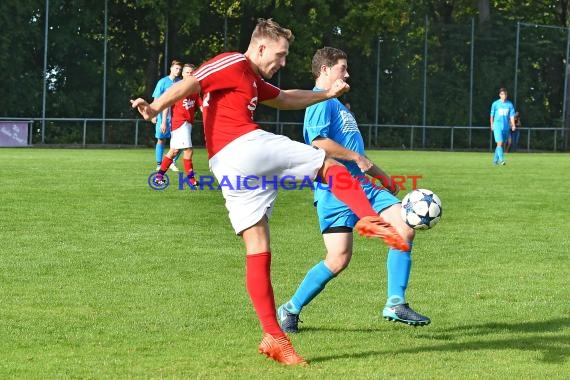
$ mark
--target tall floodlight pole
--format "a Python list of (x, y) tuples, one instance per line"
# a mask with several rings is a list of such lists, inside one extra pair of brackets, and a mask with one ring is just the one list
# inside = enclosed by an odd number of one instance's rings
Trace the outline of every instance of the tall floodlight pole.
[[(280, 126), (280, 109), (278, 108), (276, 108), (276, 131), (274, 131), (278, 134), (282, 134), (282, 129)], [(281, 70), (279, 70), (277, 74), (278, 74), (277, 79), (277, 87), (280, 88), (281, 86)]]
[(103, 56), (103, 73), (102, 96), (102, 142), (104, 145), (105, 141), (105, 130), (106, 124), (105, 126), (106, 110), (106, 93), (107, 71), (107, 49), (108, 27), (108, 0), (105, 0), (104, 17), (104, 49)]
[(568, 140), (566, 136), (564, 136), (566, 132), (566, 104), (568, 97), (568, 59), (570, 59), (570, 28), (566, 29), (567, 34), (566, 41), (566, 62), (564, 62), (564, 99), (562, 102), (562, 135), (564, 139), (564, 149), (568, 149), (567, 144)]
[(379, 36), (377, 40), (377, 60), (376, 81), (376, 92), (375, 113), (375, 125), (376, 129), (378, 127), (379, 117), (379, 97), (380, 75), (380, 47), (382, 40), (383, 39)]
[(518, 74), (518, 66), (519, 56), (520, 34), (520, 22), (521, 21), (517, 22), (516, 42), (515, 61), (515, 66), (514, 87), (514, 103), (515, 109), (517, 106), (517, 102)]
[(425, 148), (426, 132), (426, 123), (427, 101), (427, 71), (428, 49), (428, 18), (426, 14), (425, 19), (425, 26), (424, 49), (424, 60), (423, 97), (422, 123), (423, 128), (422, 129), (422, 148)]
[(49, 0), (46, 0), (45, 18), (44, 39), (44, 51), (43, 74), (43, 83), (42, 106), (42, 121), (41, 144), (45, 143), (45, 127), (46, 107), (47, 85), (47, 66), (48, 44), (49, 16)]
[(475, 30), (475, 26), (474, 19), (472, 16), (471, 21), (471, 39), (470, 62), (470, 86), (469, 109), (469, 126), (468, 145), (471, 149), (472, 139), (472, 126), (473, 104), (473, 98), (474, 76), (474, 52), (475, 36), (474, 38)]
[(224, 51), (227, 51), (227, 17), (227, 10), (226, 13), (224, 17)]
[(164, 75), (169, 75), (168, 49), (169, 31), (169, 15), (168, 11), (169, 7), (167, 5), (166, 16), (165, 39), (164, 54)]

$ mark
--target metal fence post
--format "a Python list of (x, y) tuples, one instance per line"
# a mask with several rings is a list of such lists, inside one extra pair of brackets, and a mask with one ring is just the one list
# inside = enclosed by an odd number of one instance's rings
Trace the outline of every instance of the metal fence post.
[(82, 146), (85, 147), (86, 145), (86, 134), (87, 126), (86, 128), (87, 123), (87, 119), (84, 119), (83, 126), (83, 139)]
[(528, 129), (527, 142), (527, 152), (530, 152), (530, 142), (531, 128)]
[(102, 123), (101, 140), (101, 144), (105, 144), (105, 123)]

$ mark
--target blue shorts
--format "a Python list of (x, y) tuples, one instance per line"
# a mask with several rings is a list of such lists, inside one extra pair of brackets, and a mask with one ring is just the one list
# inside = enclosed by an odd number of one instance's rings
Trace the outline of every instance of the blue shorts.
[(495, 142), (506, 142), (508, 139), (510, 129), (499, 129), (495, 127), (493, 131)]
[[(316, 191), (320, 192), (318, 201), (315, 201), (321, 232), (331, 227), (338, 227), (343, 226), (353, 228), (359, 219), (345, 204), (340, 201), (328, 190), (317, 189)], [(362, 186), (367, 196), (375, 211), (379, 213), (383, 210), (395, 204), (400, 203), (400, 200), (386, 190), (381, 190), (378, 185), (374, 186), (370, 184), (363, 184)]]
[(160, 129), (160, 125), (161, 126), (158, 122), (155, 126), (155, 138), (162, 139), (168, 139), (171, 137), (171, 133), (170, 122), (167, 122), (167, 128), (165, 133), (162, 133)]

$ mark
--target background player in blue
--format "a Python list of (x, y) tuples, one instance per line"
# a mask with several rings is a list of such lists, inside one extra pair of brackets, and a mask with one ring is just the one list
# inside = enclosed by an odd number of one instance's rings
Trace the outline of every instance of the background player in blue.
[[(163, 158), (165, 142), (171, 137), (170, 119), (171, 117), (169, 107), (162, 112), (158, 114), (156, 118), (155, 135), (157, 142), (155, 149), (155, 156), (157, 164), (156, 170), (159, 170)], [(182, 70), (182, 62), (175, 60), (173, 60), (170, 67), (170, 74), (160, 79), (156, 85), (152, 97), (155, 99), (161, 95), (173, 84), (180, 79), (180, 75)], [(175, 166), (177, 155), (169, 168), (174, 171), (179, 171), (179, 169)]]
[[(356, 215), (342, 203), (328, 190), (328, 189), (317, 186), (314, 193), (314, 202), (317, 209), (321, 231), (327, 251), (326, 257), (310, 269), (290, 300), (278, 308), (278, 316), (282, 329), (286, 332), (293, 333), (298, 331), (299, 314), (304, 307), (325, 288), (326, 284), (348, 266), (352, 255), (353, 239), (352, 229), (358, 220)], [(309, 107), (305, 111), (304, 130), (305, 142), (326, 151), (327, 155), (343, 163), (353, 176), (361, 176), (365, 173), (373, 177), (389, 178), (383, 170), (377, 166), (365, 156), (363, 139), (353, 115), (336, 97)], [(414, 311), (406, 301), (405, 294), (411, 269), (411, 250), (405, 252), (390, 248), (387, 259), (388, 285), (387, 300), (382, 313), (384, 318), (416, 326), (429, 324), (431, 319)], [(316, 80), (315, 91), (326, 89), (337, 79), (347, 80), (349, 76), (347, 69), (347, 56), (343, 51), (329, 46), (316, 51), (312, 61), (312, 71)], [(414, 230), (407, 226), (400, 215), (401, 204), (397, 198), (383, 187), (390, 184), (363, 183), (362, 186), (375, 211), (396, 228), (399, 233), (411, 243), (414, 237)], [(398, 186), (392, 191), (397, 194)]]
[(493, 162), (494, 165), (505, 165), (504, 154), (504, 148), (509, 136), (509, 125), (513, 132), (516, 128), (515, 121), (515, 110), (511, 101), (507, 100), (508, 94), (506, 88), (499, 88), (499, 98), (491, 104), (490, 119), (490, 125), (493, 132), (495, 141), (497, 145), (495, 151)]

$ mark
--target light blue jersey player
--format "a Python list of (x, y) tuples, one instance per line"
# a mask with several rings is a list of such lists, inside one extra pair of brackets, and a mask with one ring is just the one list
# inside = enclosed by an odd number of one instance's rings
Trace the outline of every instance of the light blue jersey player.
[[(363, 139), (353, 114), (336, 98), (312, 105), (306, 109), (304, 123), (304, 138), (306, 143), (325, 150), (328, 155), (344, 164), (353, 176), (359, 178), (363, 188), (372, 206), (386, 222), (390, 223), (410, 244), (414, 237), (414, 230), (407, 226), (400, 215), (401, 205), (399, 200), (383, 186), (390, 186), (387, 174), (365, 156)], [(325, 288), (326, 284), (348, 266), (352, 255), (353, 237), (353, 227), (359, 219), (327, 189), (322, 186), (315, 186), (314, 202), (317, 209), (320, 227), (327, 251), (326, 258), (311, 268), (289, 301), (279, 307), (277, 313), (282, 329), (286, 332), (293, 333), (298, 332), (298, 324), (300, 311)], [(429, 324), (431, 319), (414, 311), (406, 301), (405, 295), (411, 270), (411, 250), (405, 252), (390, 247), (387, 260), (388, 283), (387, 300), (382, 312), (383, 318), (416, 326)], [(344, 80), (348, 78), (347, 55), (337, 48), (325, 47), (317, 51), (312, 62), (312, 71), (316, 81), (315, 91), (331, 88), (337, 80)]]
[[(155, 156), (157, 164), (157, 171), (159, 170), (163, 157), (166, 139), (169, 139), (171, 135), (170, 120), (170, 108), (168, 108), (156, 116), (155, 136), (157, 139), (157, 143), (155, 149)], [(182, 62), (175, 60), (171, 63), (169, 75), (162, 78), (157, 83), (153, 92), (152, 97), (155, 99), (159, 97), (171, 86), (180, 79), (180, 75), (182, 70)], [(175, 159), (170, 167), (173, 171), (178, 171), (178, 169), (175, 165)]]
[(515, 132), (515, 110), (511, 101), (507, 100), (507, 96), (508, 94), (506, 88), (499, 88), (499, 98), (491, 104), (490, 119), (490, 125), (493, 132), (494, 138), (497, 145), (495, 150), (493, 162), (494, 165), (505, 165), (504, 154), (504, 146), (508, 140), (510, 129)]

